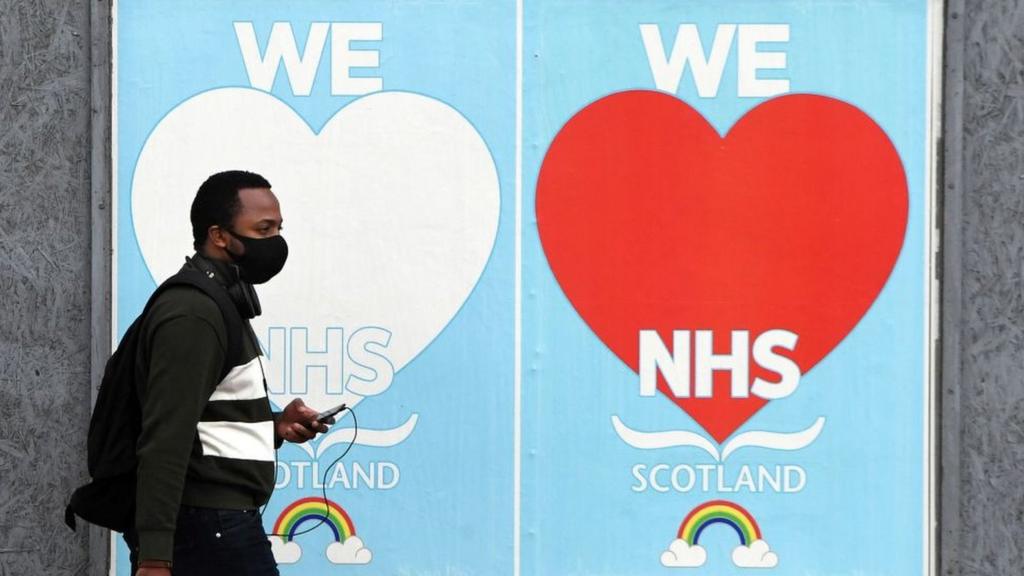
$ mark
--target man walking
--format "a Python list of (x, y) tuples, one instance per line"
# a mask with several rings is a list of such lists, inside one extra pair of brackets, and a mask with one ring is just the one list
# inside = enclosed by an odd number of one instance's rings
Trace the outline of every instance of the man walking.
[[(214, 174), (200, 186), (190, 210), (196, 253), (184, 266), (198, 270), (221, 286), (240, 313), (242, 335), (228, 335), (232, 325), (212, 298), (192, 286), (171, 286), (158, 295), (142, 322), (138, 357), (142, 427), (137, 446), (138, 463), (135, 526), (125, 532), (135, 576), (274, 575), (278, 573), (258, 510), (270, 499), (275, 479), (275, 450), (285, 440), (301, 443), (326, 430), (314, 410), (296, 399), (280, 413), (271, 413), (260, 350), (248, 320), (261, 312), (254, 285), (268, 281), (283, 268), (289, 250), (281, 234), (282, 220), (279, 203), (266, 179), (251, 172), (233, 171)], [(229, 341), (242, 342), (236, 358), (228, 358)]]

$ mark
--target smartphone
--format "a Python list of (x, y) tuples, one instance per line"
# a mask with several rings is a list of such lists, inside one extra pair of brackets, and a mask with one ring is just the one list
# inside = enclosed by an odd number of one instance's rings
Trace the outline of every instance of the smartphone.
[(328, 419), (342, 411), (346, 409), (347, 405), (344, 403), (319, 413), (317, 416), (317, 421), (322, 422)]

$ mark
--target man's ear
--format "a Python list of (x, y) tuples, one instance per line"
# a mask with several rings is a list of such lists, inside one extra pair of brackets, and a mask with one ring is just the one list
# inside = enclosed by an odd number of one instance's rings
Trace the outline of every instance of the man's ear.
[(225, 250), (230, 243), (230, 237), (228, 233), (217, 225), (213, 225), (208, 230), (208, 237), (212, 244), (217, 247)]

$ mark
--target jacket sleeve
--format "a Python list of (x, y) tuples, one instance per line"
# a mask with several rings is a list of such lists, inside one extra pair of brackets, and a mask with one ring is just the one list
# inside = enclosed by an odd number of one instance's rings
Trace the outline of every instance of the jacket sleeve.
[(197, 433), (197, 425), (209, 398), (218, 383), (226, 352), (224, 327), (211, 324), (208, 316), (161, 308), (158, 301), (149, 315), (145, 344), (148, 352), (148, 374), (139, 387), (142, 420), (141, 432), (137, 446), (138, 466), (137, 471), (136, 522), (141, 560), (172, 560), (174, 533), (190, 456)]
[(284, 438), (278, 435), (277, 429), (277, 425), (282, 415), (282, 411), (276, 411), (272, 413), (272, 418), (274, 425), (274, 445), (275, 449), (280, 449), (284, 442)]

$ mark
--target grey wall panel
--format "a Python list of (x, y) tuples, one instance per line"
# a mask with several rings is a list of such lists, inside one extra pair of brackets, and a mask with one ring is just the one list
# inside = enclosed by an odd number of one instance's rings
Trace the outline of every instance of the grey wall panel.
[(89, 565), (88, 530), (72, 533), (62, 524), (63, 507), (70, 490), (85, 478), (83, 458), (90, 397), (90, 3), (67, 0), (0, 0), (0, 294), (4, 300), (0, 310), (0, 575), (57, 575), (86, 574)]
[(955, 546), (955, 573), (966, 575), (1024, 574), (1024, 547), (1019, 536), (1024, 532), (1024, 0), (975, 0), (964, 3), (962, 39), (962, 148), (960, 253), (961, 288), (958, 332), (959, 346), (959, 421), (943, 424), (958, 430), (958, 470), (946, 469), (947, 475), (958, 474), (958, 511), (947, 510), (943, 519), (960, 524)]

